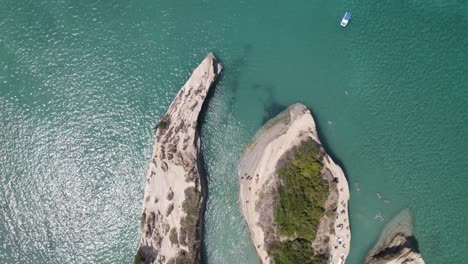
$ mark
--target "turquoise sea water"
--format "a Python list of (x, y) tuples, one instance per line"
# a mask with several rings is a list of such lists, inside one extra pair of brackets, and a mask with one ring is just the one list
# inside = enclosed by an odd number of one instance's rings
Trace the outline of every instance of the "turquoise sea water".
[[(205, 263), (256, 263), (255, 254), (239, 210), (237, 195), (237, 164), (245, 146), (263, 122), (292, 103), (302, 102), (311, 108), (317, 121), (320, 136), (326, 147), (345, 169), (352, 189), (350, 205), (353, 239), (348, 263), (360, 263), (385, 224), (373, 219), (379, 211), (387, 220), (404, 208), (412, 208), (415, 218), (415, 234), (426, 263), (464, 263), (463, 253), (468, 243), (468, 200), (466, 196), (468, 161), (468, 2), (431, 0), (385, 1), (201, 1), (88, 1), (22, 1), (0, 0), (0, 262), (5, 263), (130, 263), (136, 250), (144, 181), (153, 142), (152, 128), (195, 67), (209, 51), (214, 51), (224, 64), (224, 73), (206, 105), (201, 124), (204, 157), (209, 183), (204, 242)], [(354, 17), (346, 29), (337, 25), (345, 11), (351, 11)], [(359, 183), (359, 192), (353, 185)]]

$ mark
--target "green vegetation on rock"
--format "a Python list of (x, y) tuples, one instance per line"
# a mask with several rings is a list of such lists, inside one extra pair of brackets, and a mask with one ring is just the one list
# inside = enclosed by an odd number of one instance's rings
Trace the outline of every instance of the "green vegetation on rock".
[(317, 228), (325, 210), (324, 205), (327, 199), (328, 193), (328, 183), (322, 178), (320, 173), (322, 168), (320, 147), (311, 138), (303, 143), (290, 154), (286, 158), (285, 163), (278, 171), (278, 176), (281, 181), (276, 199), (278, 204), (275, 210), (275, 219), (277, 226), (279, 235), (293, 239), (282, 242), (275, 242), (269, 245), (269, 252), (276, 264), (297, 263), (325, 263), (327, 259), (323, 256), (315, 256), (311, 245), (315, 238), (317, 232)]
[(199, 219), (200, 201), (200, 194), (195, 187), (189, 187), (184, 190), (185, 195), (185, 199), (182, 205), (183, 210), (187, 215), (181, 219), (181, 224), (179, 238), (179, 243), (184, 246), (188, 246), (190, 250), (199, 243), (198, 237), (194, 237), (197, 233), (198, 223)]
[(138, 253), (137, 253), (134, 258), (134, 264), (139, 264), (143, 263), (141, 259), (141, 258)]
[(166, 129), (168, 127), (169, 123), (168, 120), (169, 122), (169, 118), (166, 114), (165, 116), (163, 116), (161, 120), (154, 126), (154, 130), (156, 133), (156, 130), (161, 129)]
[(281, 242), (275, 242), (270, 245), (270, 254), (273, 258), (276, 264), (299, 264), (297, 263), (306, 264), (319, 264), (326, 263), (327, 258), (320, 256), (316, 256), (312, 258), (313, 253), (311, 247), (311, 241), (304, 239), (294, 239), (296, 240)]

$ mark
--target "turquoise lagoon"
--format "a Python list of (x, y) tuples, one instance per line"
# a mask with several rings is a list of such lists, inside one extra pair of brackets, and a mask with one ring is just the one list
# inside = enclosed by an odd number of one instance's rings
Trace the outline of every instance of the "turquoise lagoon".
[[(312, 109), (324, 146), (345, 170), (351, 187), (350, 218), (353, 234), (351, 251), (347, 263), (360, 263), (388, 220), (403, 208), (411, 208), (414, 214), (415, 234), (426, 263), (462, 263), (468, 239), (468, 209), (466, 196), (468, 161), (468, 31), (468, 2), (429, 0), (388, 1), (324, 0), (302, 1), (161, 1), (157, 0), (101, 1), (25, 1), (0, 0), (0, 239), (0, 259), (4, 263), (130, 263), (136, 250), (144, 181), (153, 142), (153, 127), (195, 67), (209, 51), (214, 51), (224, 64), (223, 76), (207, 101), (201, 124), (203, 151), (209, 184), (203, 251), (204, 263), (256, 263), (255, 253), (239, 209), (238, 199), (237, 164), (244, 148), (263, 123), (292, 103), (302, 102)], [(354, 15), (347, 28), (341, 28), (338, 23), (347, 10)], [(386, 218), (383, 223), (373, 218), (379, 212)]]

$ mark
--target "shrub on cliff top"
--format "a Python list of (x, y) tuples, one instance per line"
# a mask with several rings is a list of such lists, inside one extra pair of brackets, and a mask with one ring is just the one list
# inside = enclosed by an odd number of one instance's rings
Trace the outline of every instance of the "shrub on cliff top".
[(278, 205), (275, 209), (275, 220), (277, 224), (279, 235), (291, 238), (294, 240), (282, 242), (275, 242), (269, 245), (268, 250), (276, 264), (303, 263), (325, 263), (326, 256), (315, 256), (311, 244), (315, 237), (319, 223), (325, 211), (324, 207), (328, 194), (328, 186), (327, 181), (323, 180), (320, 173), (322, 169), (320, 147), (311, 139), (305, 141), (286, 158), (285, 163), (278, 171), (278, 176), (281, 181), (276, 199)]
[(292, 156), (288, 157), (283, 167), (278, 171), (278, 175), (282, 183), (278, 189), (278, 195), (279, 205), (275, 210), (275, 218), (278, 226), (278, 230), (281, 235), (294, 238), (295, 237), (303, 238), (312, 241), (314, 240), (319, 222), (325, 211), (324, 206), (328, 193), (328, 185), (322, 178), (320, 174), (322, 167), (320, 160), (320, 149), (314, 141), (311, 139), (304, 142), (294, 151)]
[(305, 239), (294, 239), (296, 240), (281, 242), (275, 242), (270, 245), (270, 254), (273, 259), (275, 264), (321, 264), (326, 263), (327, 259), (325, 256), (313, 256), (313, 251), (311, 247), (311, 242)]
[(181, 224), (179, 238), (179, 243), (184, 246), (188, 246), (189, 252), (199, 242), (198, 233), (198, 227), (200, 204), (200, 194), (194, 186), (185, 189), (185, 199), (181, 206), (186, 214), (186, 216), (181, 219)]

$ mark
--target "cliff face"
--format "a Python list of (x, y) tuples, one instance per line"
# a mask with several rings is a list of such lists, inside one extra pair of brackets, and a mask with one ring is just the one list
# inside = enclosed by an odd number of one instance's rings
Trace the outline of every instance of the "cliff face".
[(210, 87), (221, 72), (222, 66), (211, 53), (210, 53), (194, 71), (189, 79), (181, 89), (160, 122), (156, 127), (156, 139), (147, 177), (144, 195), (143, 210), (140, 226), (141, 236), (139, 248), (134, 262), (151, 263), (200, 263), (200, 258), (201, 216), (204, 204), (204, 194), (206, 190), (204, 177), (201, 173), (200, 158), (200, 139), (197, 133), (197, 122), (199, 114)]
[[(291, 263), (313, 263), (329, 263), (333, 260), (338, 264), (340, 259), (345, 259), (349, 250), (351, 236), (349, 226), (347, 205), (349, 198), (349, 189), (344, 173), (333, 161), (323, 148), (318, 138), (315, 124), (311, 114), (304, 105), (296, 104), (290, 107), (268, 122), (260, 129), (244, 153), (239, 168), (240, 194), (241, 209), (249, 227), (252, 239), (261, 263), (273, 263), (277, 260), (285, 263), (284, 258)], [(309, 188), (306, 196), (310, 195), (312, 199), (301, 201), (302, 194), (295, 195), (293, 190), (288, 190), (287, 182), (292, 179), (279, 176), (279, 171), (286, 175), (285, 164), (302, 163), (306, 163), (299, 168), (319, 172), (312, 184), (309, 178), (301, 179), (301, 172), (299, 178), (306, 185), (301, 184), (294, 186), (301, 190)], [(295, 204), (308, 204), (314, 213), (319, 212), (318, 214), (307, 216), (299, 221), (292, 216)], [(315, 196), (320, 189), (324, 195), (323, 200)], [(280, 200), (291, 199), (290, 208), (286, 206), (288, 202)], [(308, 163), (310, 156), (308, 151), (313, 154), (312, 163)], [(320, 200), (321, 204), (313, 203), (314, 199)], [(301, 158), (296, 153), (305, 153)], [(313, 218), (320, 214), (319, 220)], [(281, 217), (282, 223), (277, 222)]]
[(412, 220), (411, 213), (408, 209), (403, 211), (389, 222), (383, 231), (379, 240), (375, 246), (370, 252), (365, 262), (367, 264), (423, 264), (425, 263), (418, 251), (418, 246), (416, 241), (412, 234)]

